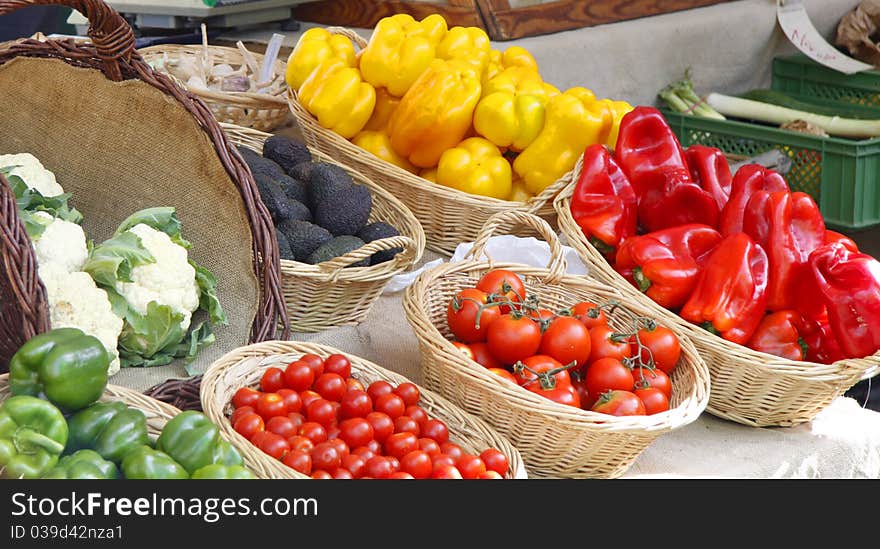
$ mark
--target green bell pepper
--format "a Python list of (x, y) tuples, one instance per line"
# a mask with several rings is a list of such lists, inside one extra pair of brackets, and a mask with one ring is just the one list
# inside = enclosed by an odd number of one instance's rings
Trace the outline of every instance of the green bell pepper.
[(84, 449), (62, 458), (54, 468), (41, 478), (46, 479), (84, 479), (111, 480), (119, 478), (119, 472), (116, 464), (103, 458), (96, 451)]
[(20, 478), (31, 479), (40, 477), (56, 465), (68, 439), (68, 427), (62, 412), (49, 401), (26, 395), (9, 397), (0, 407), (0, 476), (7, 478)]
[(147, 445), (149, 441), (145, 414), (141, 410), (129, 407), (121, 401), (96, 403), (68, 418), (70, 437), (67, 449), (68, 454), (81, 449), (92, 449), (104, 458), (118, 464), (123, 460), (127, 453), (141, 445)]
[(232, 465), (212, 464), (203, 467), (195, 471), (190, 478), (195, 479), (256, 479), (252, 472), (243, 466), (237, 465)]
[(13, 395), (26, 395), (46, 398), (66, 413), (79, 410), (98, 400), (109, 382), (107, 374), (111, 359), (103, 344), (96, 338), (76, 328), (58, 328), (35, 336), (22, 345), (10, 360), (9, 367), (10, 390)]
[(226, 465), (241, 465), (242, 461), (240, 456), (234, 448), (220, 437), (219, 428), (205, 415), (196, 411), (185, 411), (172, 418), (164, 427), (156, 443), (156, 449), (165, 452), (186, 468), (187, 472), (192, 473), (207, 465), (219, 463)]
[(125, 479), (189, 479), (189, 474), (184, 467), (167, 454), (161, 451), (152, 449), (147, 444), (136, 448), (128, 453), (122, 461), (122, 471)]

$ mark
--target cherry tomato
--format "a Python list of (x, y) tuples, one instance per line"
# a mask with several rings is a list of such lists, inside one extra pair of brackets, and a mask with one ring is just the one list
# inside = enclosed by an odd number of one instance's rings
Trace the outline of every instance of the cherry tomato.
[(339, 425), (340, 431), (340, 438), (350, 447), (355, 448), (366, 445), (374, 436), (374, 431), (372, 426), (365, 418), (351, 418), (343, 420)]
[(270, 367), (261, 375), (260, 386), (262, 391), (270, 393), (275, 392), (285, 387), (284, 375), (284, 371), (276, 367)]
[(352, 377), (346, 378), (347, 388), (349, 391), (353, 390), (364, 391), (365, 393), (365, 388), (361, 381)]
[(448, 429), (446, 425), (443, 421), (436, 419), (428, 419), (421, 430), (421, 436), (433, 439), (442, 446), (442, 444), (447, 442), (449, 437)]
[(500, 474), (495, 471), (490, 469), (478, 475), (477, 479), (503, 479), (504, 477)]
[(561, 316), (553, 320), (542, 336), (538, 352), (552, 357), (564, 365), (575, 362), (578, 368), (583, 366), (590, 357), (591, 347), (590, 332), (580, 321), (572, 317)]
[(343, 458), (350, 454), (350, 448), (348, 444), (341, 438), (336, 437), (328, 439), (327, 443), (333, 445), (337, 450), (341, 458)]
[(357, 454), (352, 453), (342, 458), (342, 466), (351, 472), (353, 478), (358, 478), (362, 477), (365, 471), (366, 461), (363, 457)]
[(375, 438), (364, 445), (376, 455), (381, 455), (383, 450), (382, 443), (378, 442)]
[(271, 417), (287, 415), (286, 406), (282, 397), (276, 393), (263, 393), (260, 397), (255, 407), (258, 414), (266, 420), (270, 419)]
[(633, 393), (643, 402), (646, 415), (651, 415), (669, 410), (669, 401), (664, 392), (657, 388), (651, 387), (633, 390)]
[(306, 409), (306, 417), (309, 422), (315, 422), (327, 427), (337, 418), (333, 407), (329, 401), (322, 398), (310, 402)]
[(431, 455), (432, 463), (435, 467), (439, 464), (443, 464), (455, 467), (456, 460), (451, 456), (441, 453), (437, 454)]
[(338, 467), (331, 475), (333, 479), (353, 479), (354, 477), (350, 471), (343, 467)]
[(513, 383), (518, 385), (519, 384), (516, 377), (512, 373), (507, 370), (503, 368), (489, 368), (489, 371), (496, 375)]
[(389, 436), (394, 433), (394, 423), (390, 416), (382, 412), (375, 411), (368, 414), (365, 418), (371, 425), (374, 431), (374, 439), (380, 443), (384, 443)]
[(416, 420), (408, 416), (403, 415), (394, 419), (395, 433), (406, 432), (410, 432), (418, 437), (420, 434), (420, 425)]
[(350, 455), (358, 456), (365, 462), (378, 454), (368, 447), (366, 446), (362, 446), (352, 450)]
[(509, 468), (509, 461), (506, 455), (500, 451), (494, 448), (488, 448), (481, 453), (479, 457), (482, 459), (487, 469), (495, 472), (502, 476), (507, 475)]
[(440, 447), (438, 443), (434, 440), (426, 437), (418, 438), (419, 445), (419, 449), (425, 452), (430, 456), (434, 457), (433, 456), (441, 453)]
[(397, 458), (398, 460), (411, 451), (419, 449), (418, 436), (408, 432), (402, 432), (400, 433), (395, 433), (388, 437), (384, 444), (385, 455)]
[(460, 342), (456, 341), (452, 341), (453, 346), (459, 351), (467, 358), (474, 361), (476, 360), (473, 352), (471, 348), (467, 344)]
[(393, 392), (402, 398), (406, 406), (410, 406), (417, 405), (420, 399), (420, 390), (416, 385), (410, 382), (403, 382), (394, 388)]
[[(650, 351), (643, 349), (640, 357), (643, 363), (649, 364), (652, 356), (655, 367), (670, 375), (678, 363), (681, 353), (679, 339), (671, 330), (663, 326), (657, 326), (652, 330), (642, 329), (638, 331), (638, 336), (643, 346), (647, 347)], [(639, 352), (637, 345), (633, 338), (631, 345), (633, 357)]]
[(591, 349), (590, 362), (594, 362), (603, 358), (612, 358), (623, 361), (622, 360), (631, 356), (631, 350), (626, 336), (616, 336), (617, 332), (609, 326), (598, 326), (590, 329), (591, 343)]
[(310, 453), (315, 444), (312, 440), (305, 436), (301, 435), (295, 435), (287, 439), (288, 442), (292, 451), (299, 451), (307, 453), (311, 454)]
[(442, 453), (449, 456), (456, 462), (465, 454), (464, 450), (458, 445), (449, 441), (440, 443), (440, 448)]
[(342, 397), (340, 411), (340, 418), (344, 419), (356, 417), (364, 417), (368, 414), (373, 411), (372, 401), (366, 392), (359, 390), (349, 390)]
[(487, 334), (487, 343), (491, 354), (504, 364), (512, 364), (535, 354), (540, 346), (541, 338), (541, 331), (538, 323), (528, 317), (522, 316), (517, 317), (511, 314), (501, 316), (490, 325)]
[(571, 385), (577, 394), (580, 402), (580, 406), (582, 409), (589, 410), (592, 406), (595, 400), (589, 392), (584, 375), (579, 372), (571, 374)]
[(329, 471), (334, 470), (341, 466), (342, 457), (336, 447), (329, 442), (322, 442), (314, 446), (311, 452), (312, 463), (314, 468), (321, 469)]
[(313, 390), (325, 399), (329, 401), (339, 402), (343, 397), (347, 389), (347, 385), (343, 377), (338, 374), (324, 372), (313, 384)]
[(374, 407), (375, 411), (384, 413), (393, 419), (403, 415), (406, 407), (405, 401), (398, 395), (392, 393), (382, 395), (374, 400)]
[(464, 454), (456, 463), (456, 467), (458, 468), (461, 475), (464, 479), (474, 479), (487, 470), (486, 466), (480, 457), (470, 454)]
[[(515, 273), (511, 271), (502, 269), (495, 269), (483, 275), (476, 285), (477, 289), (482, 291), (489, 295), (492, 301), (508, 301), (514, 303), (520, 303), (526, 298), (526, 291), (525, 286), (521, 278)], [(512, 307), (503, 304), (500, 308), (500, 312), (504, 314), (508, 313)]]
[(540, 354), (528, 357), (521, 361), (521, 365), (515, 365), (514, 370), (514, 376), (518, 384), (528, 388), (534, 385), (540, 386), (539, 378), (545, 378), (550, 371), (557, 371), (552, 377), (555, 379), (555, 385), (564, 387), (571, 385), (570, 376), (564, 365), (552, 357)]
[(598, 326), (607, 326), (607, 317), (604, 311), (599, 308), (597, 316), (594, 319), (589, 313), (590, 310), (597, 307), (596, 303), (588, 302), (578, 302), (571, 310), (572, 316), (581, 322), (590, 330)]
[(634, 384), (633, 376), (631, 370), (624, 365), (621, 361), (615, 358), (602, 358), (590, 364), (587, 368), (585, 374), (585, 382), (589, 393), (594, 399), (598, 399), (599, 395), (610, 390), (614, 390), (631, 391)]
[(487, 337), (488, 328), (502, 315), (498, 306), (487, 306), (488, 294), (475, 288), (468, 288), (460, 291), (450, 301), (447, 308), (447, 324), (457, 340), (466, 343), (485, 341)]
[(282, 397), (285, 404), (285, 409), (287, 414), (300, 412), (302, 408), (302, 401), (298, 392), (291, 389), (282, 388), (277, 391), (277, 394)]
[(249, 440), (257, 433), (265, 430), (265, 424), (263, 418), (259, 415), (255, 413), (249, 413), (251, 414), (246, 414), (239, 418), (233, 426), (233, 429), (238, 433)]
[(571, 384), (562, 384), (555, 382), (549, 382), (552, 386), (546, 386), (542, 383), (549, 383), (536, 380), (523, 386), (529, 391), (555, 402), (579, 408), (582, 406), (577, 392)]
[(424, 409), (417, 405), (408, 405), (404, 412), (404, 416), (407, 416), (415, 420), (421, 429), (424, 424), (429, 418), (428, 414)]
[(672, 382), (668, 375), (662, 370), (658, 368), (651, 370), (645, 368), (637, 367), (632, 370), (634, 381), (634, 389), (639, 389), (649, 387), (659, 388), (666, 396), (669, 400), (672, 395)]
[(374, 403), (381, 395), (393, 393), (393, 385), (386, 381), (382, 380), (378, 380), (368, 385), (367, 391), (368, 395)]
[(291, 450), (283, 458), (282, 462), (289, 467), (305, 475), (311, 475), (312, 469), (312, 460), (310, 454), (305, 451), (297, 450)]
[(404, 471), (396, 471), (386, 478), (391, 480), (410, 479), (415, 479), (411, 474)]
[(557, 316), (553, 311), (545, 308), (541, 308), (536, 311), (529, 311), (527, 315), (539, 325), (542, 333), (548, 328), (550, 324)]
[(463, 478), (459, 470), (455, 466), (446, 464), (439, 464), (435, 463), (432, 472), (431, 479), (461, 479)]
[(267, 431), (259, 431), (250, 439), (251, 443), (261, 450), (275, 459), (281, 459), (290, 448), (289, 444), (285, 438), (275, 433)]
[(373, 478), (380, 479), (387, 478), (395, 472), (392, 464), (386, 457), (377, 455), (366, 461), (365, 468), (365, 475)]
[(319, 423), (310, 421), (303, 424), (300, 429), (299, 434), (311, 440), (315, 444), (325, 442), (328, 438), (327, 429)]
[(324, 371), (324, 360), (320, 357), (316, 355), (312, 354), (304, 354), (299, 360), (307, 364), (312, 370), (314, 379), (317, 379)]
[(314, 381), (314, 375), (312, 369), (305, 363), (301, 361), (293, 361), (285, 369), (283, 374), (285, 385), (290, 389), (301, 392), (309, 389)]
[(288, 413), (287, 416), (293, 423), (296, 427), (297, 431), (298, 432), (302, 425), (306, 420), (302, 413), (296, 412), (292, 413)]
[(618, 390), (612, 390), (601, 394), (592, 408), (593, 411), (616, 416), (646, 415), (646, 410), (644, 404), (640, 398), (630, 391)]
[(269, 419), (265, 426), (265, 430), (279, 435), (286, 439), (293, 436), (297, 435), (299, 427), (287, 416), (276, 416)]
[(410, 474), (417, 479), (424, 479), (430, 477), (433, 467), (431, 457), (425, 452), (421, 450), (413, 450), (404, 455), (400, 460), (401, 466), (401, 470)]
[(246, 387), (242, 387), (236, 391), (232, 399), (232, 403), (235, 408), (246, 406), (250, 406), (255, 407), (258, 400), (262, 393), (254, 389)]
[(310, 403), (315, 400), (322, 399), (320, 394), (312, 390), (300, 391), (300, 395), (302, 403), (302, 409), (305, 410)]
[(484, 342), (475, 342), (468, 345), (470, 348), (474, 356), (474, 360), (479, 364), (487, 368), (502, 368), (504, 365), (496, 358), (492, 355), (487, 344)]
[(250, 413), (256, 413), (255, 409), (251, 406), (243, 406), (235, 409), (232, 413), (229, 418), (230, 424), (234, 426), (237, 420), (241, 417)]
[(349, 360), (345, 355), (339, 354), (332, 354), (325, 359), (324, 364), (324, 373), (332, 373), (337, 374), (344, 379), (349, 377), (351, 374), (351, 364)]
[(334, 477), (330, 473), (324, 470), (317, 469), (312, 471), (311, 478), (314, 479), (331, 479)]

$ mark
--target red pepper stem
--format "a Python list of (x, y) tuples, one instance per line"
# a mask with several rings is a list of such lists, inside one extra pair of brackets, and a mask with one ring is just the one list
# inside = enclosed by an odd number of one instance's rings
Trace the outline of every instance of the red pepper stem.
[(633, 269), (633, 278), (636, 283), (638, 288), (642, 293), (646, 293), (652, 285), (652, 283), (644, 274), (640, 266)]

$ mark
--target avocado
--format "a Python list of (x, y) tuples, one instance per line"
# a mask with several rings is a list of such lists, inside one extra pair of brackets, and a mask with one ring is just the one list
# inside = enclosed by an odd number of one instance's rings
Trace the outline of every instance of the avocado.
[(289, 241), (284, 233), (276, 229), (275, 232), (276, 239), (278, 243), (279, 251), (280, 258), (286, 260), (296, 260), (291, 250)]
[(279, 164), (286, 172), (295, 165), (299, 163), (311, 160), (311, 155), (305, 144), (289, 137), (278, 135), (272, 135), (264, 142), (263, 149), (263, 156)]
[(246, 147), (238, 146), (238, 149), (249, 168), (255, 176), (258, 172), (267, 176), (278, 177), (286, 175), (285, 170), (275, 162), (260, 155), (256, 152)]
[(266, 206), (274, 222), (277, 224), (289, 218), (291, 212), (288, 198), (278, 183), (274, 180), (261, 174), (258, 176), (255, 174), (256, 183), (261, 199)]
[[(357, 235), (360, 239), (367, 243), (384, 238), (394, 237), (400, 235), (399, 231), (394, 227), (384, 222), (374, 222), (365, 226)], [(399, 247), (373, 253), (370, 259), (370, 264), (374, 265), (391, 260), (398, 253), (404, 250)]]
[[(347, 253), (360, 248), (365, 245), (364, 241), (357, 237), (349, 235), (343, 235), (336, 237), (320, 246), (306, 259), (306, 263), (315, 264), (321, 263), (343, 255)], [(362, 267), (369, 266), (369, 257), (348, 266), (346, 267)]]
[(310, 180), (311, 167), (316, 163), (312, 161), (305, 161), (297, 164), (287, 171), (287, 174), (291, 177), (300, 181), (307, 182)]
[(356, 234), (367, 224), (372, 206), (372, 197), (368, 188), (354, 183), (350, 175), (339, 166), (327, 163), (315, 163), (310, 171), (309, 194), (314, 222), (330, 231), (335, 236)]
[(296, 200), (288, 200), (289, 211), (288, 220), (291, 221), (307, 221), (312, 222), (312, 215), (308, 207)]
[(307, 221), (295, 220), (288, 220), (277, 225), (277, 230), (285, 235), (289, 243), (291, 254), (296, 261), (304, 262), (308, 257), (311, 254), (323, 244), (331, 240), (334, 237), (325, 229)]
[(281, 175), (277, 180), (282, 189), (288, 197), (289, 199), (298, 201), (309, 207), (310, 207), (308, 189), (308, 185), (301, 180), (296, 179), (287, 175)]

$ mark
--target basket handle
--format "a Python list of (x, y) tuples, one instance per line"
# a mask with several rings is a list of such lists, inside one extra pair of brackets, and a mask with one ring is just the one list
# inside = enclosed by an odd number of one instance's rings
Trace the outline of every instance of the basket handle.
[(131, 27), (120, 14), (102, 0), (0, 0), (0, 16), (10, 13), (22, 8), (38, 5), (58, 5), (70, 7), (82, 13), (89, 21), (88, 34), (97, 51), (97, 55), (105, 64), (107, 77), (115, 82), (123, 79), (119, 61), (123, 60), (128, 61), (135, 50), (135, 37)]
[(485, 250), (489, 238), (501, 228), (517, 224), (524, 225), (532, 228), (538, 232), (548, 244), (550, 248), (550, 261), (547, 268), (549, 272), (545, 279), (551, 284), (559, 282), (567, 270), (567, 263), (557, 234), (545, 220), (533, 214), (515, 210), (509, 210), (494, 214), (487, 221), (480, 230), (471, 249), (465, 256), (476, 259), (485, 254), (489, 258)]
[(357, 46), (361, 49), (363, 49), (368, 45), (368, 41), (355, 32), (344, 27), (336, 26), (330, 26), (325, 29), (330, 33), (342, 35), (350, 39)]
[(331, 280), (335, 281), (343, 269), (376, 253), (382, 251), (390, 250), (396, 248), (404, 249), (394, 257), (395, 262), (402, 260), (409, 261), (416, 256), (417, 248), (415, 241), (411, 238), (404, 235), (373, 240), (362, 247), (320, 264), (320, 269), (331, 272)]

